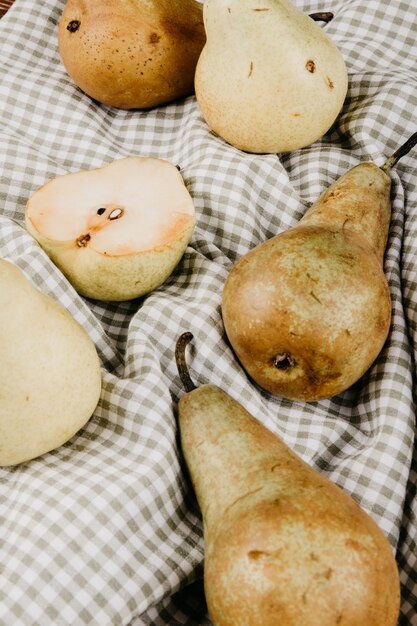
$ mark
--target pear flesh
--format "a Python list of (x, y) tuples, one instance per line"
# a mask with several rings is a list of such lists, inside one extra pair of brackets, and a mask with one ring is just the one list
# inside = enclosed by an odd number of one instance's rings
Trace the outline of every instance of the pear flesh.
[(129, 300), (146, 294), (162, 284), (178, 264), (191, 238), (195, 223), (194, 204), (177, 168), (166, 160), (144, 157), (126, 157), (99, 169), (77, 172), (56, 177), (37, 190), (28, 201), (26, 208), (26, 227), (80, 294), (94, 299), (116, 301)]
[(288, 152), (311, 144), (325, 134), (335, 121), (345, 100), (348, 84), (347, 71), (342, 55), (320, 26), (286, 0), (207, 0), (204, 5), (204, 17), (207, 39), (196, 68), (195, 84), (196, 96), (204, 118), (211, 130), (232, 145), (244, 151), (255, 153)]
[(204, 582), (208, 609), (214, 626), (336, 626), (396, 626), (398, 617), (400, 596), (398, 570), (389, 543), (375, 522), (342, 490), (308, 465), (226, 393), (214, 386), (204, 385), (182, 397), (179, 403), (179, 421), (182, 449), (203, 518), (205, 549)]
[(68, 0), (60, 21), (58, 33), (58, 43), (61, 59), (68, 73), (79, 88), (91, 97), (104, 104), (125, 109), (153, 107), (194, 93), (194, 79), (195, 67), (205, 41), (205, 35), (201, 4), (193, 0), (105, 0), (90, 2), (83, 0)]
[(353, 168), (334, 183), (308, 211), (296, 226), (259, 245), (240, 259), (232, 269), (225, 283), (222, 299), (222, 314), (227, 336), (241, 364), (252, 379), (267, 391), (291, 399), (311, 402), (336, 395), (351, 386), (367, 371), (382, 349), (389, 331), (391, 315), (390, 292), (383, 269), (383, 258), (390, 221), (390, 177), (373, 163), (363, 163)]
[(2, 372), (0, 382), (0, 466), (12, 466), (35, 458), (64, 444), (88, 422), (96, 407), (101, 393), (101, 379), (100, 364), (94, 344), (84, 330), (59, 303), (37, 290), (17, 267), (8, 261), (0, 259), (0, 341), (2, 360)]

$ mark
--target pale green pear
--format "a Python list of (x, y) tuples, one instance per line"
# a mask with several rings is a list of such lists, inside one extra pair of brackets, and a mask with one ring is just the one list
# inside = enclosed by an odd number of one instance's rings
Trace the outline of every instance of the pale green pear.
[(195, 79), (196, 96), (206, 122), (213, 131), (232, 145), (245, 151), (257, 153), (273, 153), (290, 151), (309, 145), (324, 135), (331, 127), (340, 112), (347, 93), (348, 79), (345, 62), (339, 50), (318, 24), (287, 0), (207, 0), (204, 6), (204, 18), (207, 40), (197, 63)]
[(6, 260), (0, 259), (0, 340), (1, 362), (0, 395), (0, 466), (15, 465), (35, 458), (64, 444), (88, 422), (96, 407), (101, 393), (101, 376), (99, 359), (94, 344), (85, 331), (60, 304), (34, 287), (19, 268)]

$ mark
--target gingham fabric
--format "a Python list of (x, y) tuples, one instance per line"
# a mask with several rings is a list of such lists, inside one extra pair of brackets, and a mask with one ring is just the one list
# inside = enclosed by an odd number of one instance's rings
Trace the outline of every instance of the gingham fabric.
[[(182, 332), (190, 330), (195, 338), (187, 359), (195, 382), (216, 384), (232, 395), (303, 458), (345, 490), (378, 522), (396, 553), (402, 580), (401, 624), (417, 626), (417, 456), (415, 446), (415, 362), (417, 342), (417, 148), (392, 171), (392, 220), (384, 265), (392, 296), (393, 316), (390, 335), (378, 359), (358, 383), (337, 397), (316, 403), (292, 402), (267, 394), (250, 381), (234, 357), (224, 335), (220, 309), (222, 286), (234, 262), (257, 244), (294, 225), (320, 193), (349, 168), (368, 159), (379, 165), (417, 129), (417, 12), (415, 0), (297, 0), (294, 4), (307, 13), (322, 10), (334, 11), (334, 21), (322, 26), (343, 53), (349, 72), (349, 91), (343, 110), (330, 132), (310, 147), (283, 155), (253, 155), (240, 152), (209, 132), (194, 96), (148, 111), (125, 111), (100, 105), (81, 92), (68, 77), (57, 52), (57, 26), (65, 0), (17, 0), (0, 23), (0, 256), (15, 263), (35, 286), (59, 301), (87, 331), (97, 348), (102, 363), (103, 389), (97, 410), (84, 429), (63, 447), (21, 466), (0, 469), (0, 626), (209, 626), (201, 584), (204, 550), (201, 519), (178, 447), (176, 405), (182, 391), (174, 360), (175, 341)], [(196, 207), (197, 226), (182, 261), (165, 284), (144, 298), (124, 303), (99, 303), (80, 297), (23, 227), (24, 207), (31, 193), (55, 175), (98, 167), (130, 154), (160, 157), (179, 165)], [(0, 354), (0, 369), (7, 367)]]

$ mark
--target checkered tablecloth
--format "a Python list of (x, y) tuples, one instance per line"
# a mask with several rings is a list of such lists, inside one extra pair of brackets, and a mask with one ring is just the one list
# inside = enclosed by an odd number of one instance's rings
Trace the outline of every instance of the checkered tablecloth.
[[(381, 164), (417, 127), (417, 12), (414, 0), (297, 0), (294, 4), (307, 13), (331, 9), (336, 17), (323, 27), (343, 53), (349, 71), (349, 91), (343, 110), (331, 132), (310, 147), (284, 155), (253, 155), (240, 152), (209, 132), (194, 97), (148, 111), (124, 111), (100, 105), (79, 91), (66, 74), (57, 51), (57, 26), (65, 0), (17, 0), (0, 23), (0, 256), (14, 262), (39, 289), (60, 301), (89, 334), (97, 348), (102, 363), (103, 391), (96, 412), (85, 428), (62, 448), (21, 466), (0, 469), (0, 626), (208, 626), (201, 581), (204, 550), (200, 515), (184, 471), (179, 449), (175, 417), (176, 403), (182, 392), (174, 361), (175, 341), (181, 333), (190, 329), (196, 337), (188, 358), (194, 380), (219, 384), (305, 459), (348, 492), (380, 525), (396, 552), (402, 580), (402, 624), (417, 626), (417, 456), (415, 448), (415, 361), (417, 341), (417, 149), (404, 158), (393, 171), (393, 211), (385, 265), (394, 305), (390, 337), (376, 362), (361, 380), (342, 395), (314, 404), (291, 402), (267, 394), (249, 381), (225, 340), (220, 311), (222, 286), (233, 263), (256, 244), (294, 225), (323, 190), (349, 168), (366, 159)], [(26, 200), (40, 186), (56, 175), (98, 167), (129, 154), (161, 157), (181, 166), (182, 175), (195, 203), (198, 225), (179, 267), (163, 286), (140, 300), (117, 304), (98, 303), (81, 298), (28, 234), (22, 224)]]

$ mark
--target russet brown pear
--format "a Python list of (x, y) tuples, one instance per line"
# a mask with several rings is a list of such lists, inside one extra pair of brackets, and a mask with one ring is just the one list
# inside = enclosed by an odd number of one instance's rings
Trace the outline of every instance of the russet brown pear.
[(154, 107), (194, 93), (194, 79), (195, 67), (205, 40), (205, 35), (202, 14), (202, 6), (195, 0), (68, 0), (59, 23), (58, 40), (60, 56), (70, 77), (85, 93), (103, 104), (126, 109)]
[(383, 265), (391, 212), (389, 168), (417, 142), (414, 136), (380, 168), (371, 163), (359, 164), (341, 177), (311, 206), (297, 225), (260, 244), (241, 258), (232, 269), (225, 283), (222, 300), (222, 315), (227, 336), (241, 364), (252, 379), (267, 391), (291, 399), (311, 402), (336, 395), (351, 386), (367, 371), (380, 352), (387, 338), (391, 316), (391, 300)]

